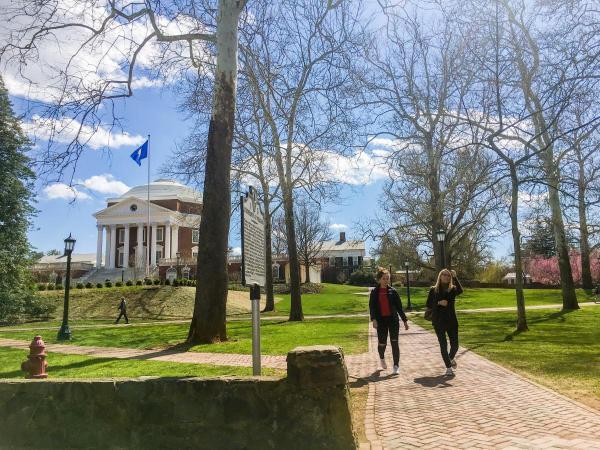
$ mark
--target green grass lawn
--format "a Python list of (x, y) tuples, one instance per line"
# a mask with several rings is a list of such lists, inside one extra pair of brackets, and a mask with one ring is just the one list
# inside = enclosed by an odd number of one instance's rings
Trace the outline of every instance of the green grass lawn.
[[(341, 314), (364, 313), (368, 311), (368, 296), (356, 294), (368, 292), (368, 288), (364, 287), (332, 284), (323, 284), (323, 290), (318, 294), (302, 294), (302, 306), (304, 315), (318, 315)], [(276, 311), (267, 315), (288, 315), (290, 311), (290, 294), (285, 295), (281, 295), (282, 300), (276, 304)]]
[[(49, 378), (105, 378), (150, 376), (173, 377), (202, 377), (225, 376), (252, 376), (252, 367), (218, 366), (157, 361), (145, 361), (130, 359), (95, 358), (77, 355), (68, 355), (56, 353), (48, 353), (47, 357)], [(18, 349), (6, 348), (0, 348), (0, 378), (23, 378), (26, 374), (20, 370), (21, 363), (26, 360), (27, 351)], [(261, 370), (263, 375), (282, 375), (284, 372), (266, 368)]]
[[(472, 309), (502, 307), (516, 307), (516, 295), (514, 289), (491, 288), (465, 288), (463, 294), (457, 297), (456, 307), (458, 310), (465, 309)], [(526, 289), (524, 292), (526, 306), (542, 305), (547, 304), (562, 304), (562, 295), (560, 289)], [(411, 288), (411, 302), (414, 309), (419, 311), (424, 309), (429, 288)], [(586, 302), (593, 301), (593, 296), (582, 289), (577, 289), (578, 302)], [(406, 289), (402, 287), (396, 288), (401, 296), (405, 309), (407, 305)]]
[[(297, 346), (326, 344), (341, 346), (347, 354), (367, 352), (367, 320), (363, 318), (323, 319), (300, 322), (292, 322), (272, 320), (261, 322), (261, 350), (263, 354), (274, 355), (283, 355)], [(167, 347), (180, 344), (185, 340), (189, 328), (187, 324), (169, 324), (138, 327), (115, 326), (110, 328), (80, 329), (72, 330), (72, 339), (70, 343), (74, 345), (152, 349)], [(250, 321), (234, 321), (227, 324), (229, 340), (218, 344), (194, 346), (189, 350), (203, 352), (251, 354), (251, 340), (252, 330)], [(35, 334), (40, 334), (46, 343), (56, 343), (56, 330), (8, 331), (0, 332), (0, 338), (31, 340)]]
[[(364, 313), (368, 312), (368, 296), (358, 294), (368, 292), (368, 288), (347, 285), (323, 284), (323, 290), (318, 294), (302, 294), (302, 301), (303, 311), (306, 316)], [(466, 288), (462, 295), (458, 297), (456, 305), (457, 309), (470, 309), (500, 307), (516, 307), (515, 289), (487, 288)], [(525, 291), (525, 297), (526, 305), (562, 304), (560, 289), (532, 289)], [(418, 311), (424, 309), (429, 288), (411, 288), (411, 302), (414, 309)], [(290, 294), (283, 296), (281, 301), (276, 304), (276, 311), (267, 315), (288, 315), (290, 308)], [(592, 301), (593, 297), (582, 289), (578, 289), (577, 294), (580, 302)], [(403, 286), (396, 288), (401, 296), (405, 309), (407, 305), (406, 290)]]
[[(527, 313), (529, 331), (521, 333), (514, 333), (516, 317), (515, 312), (459, 314), (461, 345), (493, 361), (510, 368), (547, 386), (600, 410), (600, 307), (591, 307), (566, 313), (552, 310), (532, 310)], [(431, 324), (418, 317), (415, 321), (431, 330)]]

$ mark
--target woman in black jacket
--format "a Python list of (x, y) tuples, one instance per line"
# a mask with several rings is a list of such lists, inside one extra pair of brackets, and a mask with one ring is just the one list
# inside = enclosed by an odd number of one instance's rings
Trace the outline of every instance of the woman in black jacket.
[(390, 286), (390, 275), (387, 270), (380, 268), (377, 273), (376, 278), (379, 285), (371, 291), (369, 301), (370, 317), (373, 327), (377, 329), (378, 341), (378, 351), (380, 359), (380, 365), (383, 370), (388, 369), (384, 356), (387, 343), (387, 337), (389, 332), (393, 357), (393, 375), (398, 374), (399, 370), (399, 358), (400, 356), (398, 338), (399, 340), (399, 317), (402, 318), (405, 330), (409, 329), (406, 316), (402, 308), (400, 297), (396, 290)]
[[(454, 359), (459, 347), (458, 336), (458, 322), (456, 314), (455, 305), (456, 296), (461, 294), (463, 290), (457, 278), (454, 270), (443, 269), (438, 275), (436, 284), (430, 288), (426, 306), (431, 310), (432, 316), (432, 323), (438, 339), (442, 356), (446, 367), (446, 375), (451, 376), (454, 374), (453, 369), (458, 365)], [(450, 352), (448, 352), (448, 343), (446, 337), (446, 333), (450, 342)]]

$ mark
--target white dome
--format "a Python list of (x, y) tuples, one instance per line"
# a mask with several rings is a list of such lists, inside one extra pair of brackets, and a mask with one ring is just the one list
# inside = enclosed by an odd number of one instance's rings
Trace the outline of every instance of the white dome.
[[(202, 194), (199, 192), (174, 180), (166, 179), (159, 179), (150, 183), (150, 200), (155, 200), (178, 199), (184, 201), (196, 203), (202, 203)], [(131, 197), (146, 199), (148, 198), (148, 185), (140, 185), (133, 188), (123, 194), (120, 199)]]

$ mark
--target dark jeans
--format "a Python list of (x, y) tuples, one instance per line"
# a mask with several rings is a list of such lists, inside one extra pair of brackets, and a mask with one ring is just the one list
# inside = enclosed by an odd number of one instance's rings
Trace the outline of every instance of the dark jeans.
[[(451, 360), (454, 359), (459, 347), (458, 334), (458, 327), (435, 327), (435, 331), (439, 342), (441, 354), (445, 364), (447, 368), (451, 367)], [(448, 343), (446, 337), (447, 333), (450, 343), (450, 352), (448, 352)]]
[(126, 311), (121, 311), (115, 323), (118, 323), (122, 316), (123, 318), (124, 316), (126, 323), (129, 323), (128, 318)]
[(381, 317), (377, 322), (378, 348), (379, 355), (381, 359), (384, 359), (385, 350), (387, 345), (387, 337), (389, 332), (392, 351), (394, 365), (399, 365), (399, 359), (400, 355), (398, 339), (399, 337), (399, 320), (395, 320), (391, 317)]

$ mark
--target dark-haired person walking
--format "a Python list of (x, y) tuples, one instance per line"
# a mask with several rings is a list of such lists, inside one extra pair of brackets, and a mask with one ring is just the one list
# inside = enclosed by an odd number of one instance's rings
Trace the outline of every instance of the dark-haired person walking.
[(399, 359), (400, 355), (399, 346), (399, 317), (403, 320), (405, 330), (409, 329), (406, 316), (403, 310), (400, 297), (396, 290), (390, 286), (390, 274), (386, 269), (380, 268), (377, 273), (376, 277), (378, 284), (371, 292), (369, 301), (370, 317), (373, 327), (377, 330), (378, 340), (378, 350), (380, 361), (380, 365), (383, 370), (387, 369), (387, 365), (385, 361), (385, 351), (387, 344), (387, 338), (389, 334), (392, 349), (393, 361), (393, 375), (398, 374), (399, 370)]
[[(458, 322), (455, 307), (456, 296), (461, 294), (463, 290), (457, 278), (454, 270), (443, 269), (439, 272), (436, 284), (430, 288), (426, 306), (431, 310), (432, 323), (439, 342), (441, 354), (446, 368), (446, 375), (449, 376), (455, 375), (453, 369), (457, 367), (455, 356), (459, 348), (458, 331)], [(446, 334), (450, 342), (450, 351), (448, 351), (448, 344)]]
[(115, 324), (118, 324), (122, 316), (123, 317), (124, 317), (127, 324), (129, 323), (128, 317), (127, 314), (127, 303), (125, 297), (121, 297), (121, 300), (118, 309), (120, 312), (118, 317), (115, 322)]

